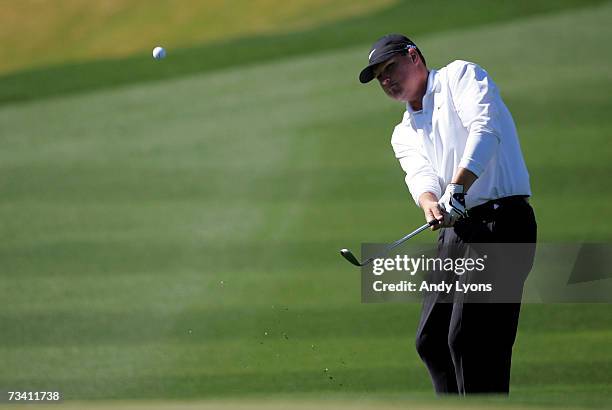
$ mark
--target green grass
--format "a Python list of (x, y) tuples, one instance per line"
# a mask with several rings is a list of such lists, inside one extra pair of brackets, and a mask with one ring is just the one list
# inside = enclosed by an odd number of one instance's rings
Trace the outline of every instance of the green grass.
[(230, 2), (219, 0), (196, 1), (184, 0), (179, 3), (171, 0), (106, 0), (102, 2), (93, 2), (86, 0), (63, 0), (59, 2), (43, 2), (36, 0), (0, 1), (0, 42), (4, 45), (0, 50), (0, 72), (5, 73), (21, 69), (73, 62), (142, 54), (157, 44), (162, 44), (170, 50), (193, 45), (256, 35), (282, 33), (310, 28), (338, 20), (371, 13), (389, 6), (398, 0), (294, 0), (287, 2), (276, 0), (234, 0)]
[[(355, 77), (363, 62), (363, 45), (159, 81), (10, 104), (0, 107), (3, 148), (0, 152), (0, 250), (3, 310), (0, 314), (0, 387), (63, 390), (68, 402), (79, 399), (189, 399), (264, 396), (319, 397), (400, 397), (408, 403), (432, 397), (428, 376), (412, 345), (419, 307), (415, 305), (360, 305), (359, 274), (337, 255), (337, 249), (364, 241), (390, 241), (422, 221), (409, 196), (389, 143), (391, 128), (401, 118), (401, 107), (387, 100), (376, 86), (360, 86)], [(612, 3), (601, 6), (422, 37), (420, 42), (433, 67), (459, 57), (481, 63), (493, 75), (516, 120), (531, 174), (541, 241), (610, 240), (610, 194), (604, 186), (611, 175), (608, 114), (611, 109), (608, 40), (611, 36)], [(611, 407), (612, 378), (610, 305), (525, 305), (514, 359), (512, 396), (507, 402), (494, 399), (475, 400), (482, 405), (575, 408)], [(418, 240), (434, 242), (434, 235), (425, 233)]]
[[(468, 0), (461, 2), (452, 2), (445, 0), (432, 0), (427, 2), (400, 1), (377, 12), (325, 23), (325, 18), (318, 18), (321, 24), (298, 31), (253, 35), (235, 38), (235, 32), (227, 40), (190, 47), (169, 49), (169, 58), (153, 66), (149, 46), (133, 55), (115, 59), (106, 59), (103, 50), (98, 52), (99, 61), (89, 61), (92, 56), (73, 63), (21, 71), (0, 76), (0, 104), (95, 90), (128, 84), (161, 80), (241, 66), (253, 65), (277, 59), (315, 54), (325, 51), (337, 50), (360, 43), (365, 43), (361, 53), (360, 66), (366, 59), (367, 50), (377, 37), (390, 32), (408, 32), (417, 43), (426, 34), (478, 25), (485, 25), (558, 10), (582, 7), (588, 4), (600, 4), (603, 0), (561, 0), (553, 2), (546, 0), (531, 0), (498, 2), (493, 8), (488, 0)], [(116, 42), (132, 44), (150, 36), (151, 32), (140, 23), (124, 26), (120, 23), (110, 34), (124, 33)], [(179, 26), (165, 37), (160, 33), (155, 42), (164, 42), (174, 38), (185, 27), (177, 22), (169, 23)], [(86, 42), (78, 48), (92, 55), (95, 46)], [(198, 39), (201, 33), (196, 30), (184, 38)], [(153, 19), (158, 18), (157, 9), (147, 9)], [(104, 34), (109, 27), (103, 26), (99, 28)], [(97, 41), (97, 37), (89, 34), (93, 41)], [(195, 20), (186, 25), (192, 28)], [(53, 49), (57, 44), (50, 44), (48, 48)], [(139, 14), (135, 21), (144, 18)], [(87, 25), (82, 30), (92, 30)]]
[[(331, 398), (301, 398), (281, 396), (272, 399), (268, 398), (242, 399), (200, 400), (183, 400), (161, 401), (157, 400), (133, 401), (72, 402), (63, 405), (55, 404), (48, 405), (44, 408), (80, 409), (85, 408), (95, 410), (136, 410), (151, 409), (155, 410), (172, 408), (178, 410), (212, 410), (273, 410), (280, 409), (317, 410), (324, 408), (343, 410), (393, 410), (410, 408), (416, 410), (444, 410), (471, 409), (484, 410), (492, 407), (510, 410), (526, 410), (535, 408), (530, 406), (505, 403), (501, 400), (488, 400), (481, 402), (465, 399), (460, 402), (441, 398), (433, 402), (402, 395), (386, 395), (373, 397), (372, 395), (348, 395)], [(34, 408), (22, 404), (2, 407), (8, 409)], [(550, 409), (550, 407), (539, 407), (543, 409)], [(576, 409), (576, 407), (567, 407), (567, 409)], [(38, 403), (35, 408), (41, 408)]]

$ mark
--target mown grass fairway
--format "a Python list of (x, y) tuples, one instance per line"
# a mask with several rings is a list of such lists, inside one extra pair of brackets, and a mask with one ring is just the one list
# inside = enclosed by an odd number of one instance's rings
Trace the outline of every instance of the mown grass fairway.
[[(186, 0), (166, 16), (163, 11), (174, 4), (166, 0), (154, 0), (157, 7), (146, 7), (152, 2), (116, 0), (92, 7), (85, 0), (68, 0), (74, 5), (58, 13), (53, 3), (46, 14), (37, 6), (32, 14), (41, 18), (42, 24), (34, 23), (27, 40), (22, 40), (20, 20), (0, 9), (0, 21), (0, 38), (5, 44), (1, 51), (0, 72), (4, 63), (7, 71), (19, 60), (17, 67), (29, 68), (0, 76), (0, 104), (107, 88), (173, 78), (231, 67), (252, 65), (297, 56), (312, 55), (331, 50), (340, 50), (363, 42), (366, 49), (377, 38), (388, 32), (406, 31), (406, 16), (421, 16), (410, 21), (410, 34), (416, 39), (424, 34), (489, 24), (593, 4), (600, 4), (603, 0), (526, 0), (500, 3), (491, 8), (489, 0), (465, 0), (461, 3), (436, 0), (429, 2), (395, 1), (388, 7), (377, 8), (384, 0), (351, 2), (322, 0), (284, 2), (281, 7), (276, 0), (239, 1), (231, 4), (216, 4), (213, 28), (223, 27), (226, 36), (214, 42), (209, 41), (218, 37), (218, 30), (201, 29), (197, 26), (212, 18), (202, 6)], [(153, 46), (158, 43), (166, 46), (172, 57), (153, 68), (150, 54)], [(248, 4), (248, 13), (232, 11), (239, 2)], [(49, 67), (36, 68), (43, 62), (72, 61)], [(70, 16), (76, 3), (84, 16)], [(60, 26), (59, 34), (68, 33), (59, 39), (50, 22)], [(128, 52), (135, 53), (122, 58), (104, 59), (103, 56), (120, 56)], [(199, 40), (209, 40), (189, 48), (179, 48)], [(299, 11), (308, 6), (307, 17)], [(32, 7), (32, 3), (28, 0), (23, 8)], [(289, 31), (293, 27), (300, 27), (299, 31)], [(23, 19), (30, 25), (33, 18)], [(93, 50), (97, 59), (91, 60)], [(332, 22), (329, 16), (338, 16)], [(42, 39), (35, 37), (40, 31)], [(22, 11), (17, 17), (28, 14)]]
[(368, 14), (391, 5), (398, 0), (294, 0), (287, 2), (276, 0), (235, 0), (230, 3), (222, 0), (192, 1), (184, 0), (179, 3), (171, 0), (108, 0), (97, 2), (82, 0), (42, 1), (34, 0), (0, 1), (0, 40), (3, 46), (0, 52), (0, 72), (13, 71), (17, 69), (54, 63), (124, 56), (149, 50), (155, 44), (160, 42), (171, 49), (207, 42), (240, 38), (248, 35), (280, 33), (309, 28), (341, 19)]
[[(329, 407), (370, 408), (367, 400), (352, 406), (361, 397), (374, 401), (371, 407), (452, 408), (456, 402), (433, 401), (429, 378), (412, 345), (419, 305), (361, 305), (359, 274), (338, 255), (338, 249), (368, 241), (388, 241), (421, 224), (423, 218), (410, 199), (389, 143), (392, 126), (401, 119), (402, 107), (386, 100), (376, 85), (362, 86), (356, 81), (370, 44), (152, 82), (8, 104), (0, 106), (0, 227), (1, 238), (0, 386), (12, 389), (60, 389), (68, 407), (73, 400), (147, 400), (143, 403), (92, 403), (92, 408), (156, 408), (147, 401), (158, 400), (159, 408), (190, 408), (167, 400), (263, 400), (280, 394), (283, 401), (320, 399), (349, 400)], [(611, 3), (416, 38), (433, 68), (458, 58), (479, 62), (491, 73), (515, 117), (532, 180), (541, 241), (610, 241), (612, 192), (606, 187), (612, 174), (610, 75)], [(509, 400), (486, 399), (469, 401), (471, 408), (583, 408), (612, 406), (612, 308), (608, 305), (525, 305), (514, 357), (512, 395)], [(434, 235), (426, 232), (417, 240), (434, 242)], [(150, 61), (151, 71), (161, 67)]]
[[(357, 399), (339, 396), (332, 399), (298, 399), (294, 397), (290, 399), (279, 398), (271, 400), (252, 399), (236, 400), (175, 401), (120, 401), (90, 402), (74, 402), (63, 405), (52, 404), (48, 405), (41, 404), (31, 405), (16, 405), (1, 407), (5, 409), (55, 409), (60, 408), (68, 410), (86, 408), (92, 410), (211, 410), (282, 410), (288, 409), (299, 410), (319, 410), (323, 409), (338, 410), (397, 410), (409, 408), (413, 410), (487, 410), (493, 407), (505, 410), (530, 410), (534, 407), (506, 403), (500, 400), (477, 403), (468, 399), (460, 401), (440, 399), (429, 403), (400, 396), (379, 398), (375, 399), (370, 396)], [(573, 410), (577, 407), (566, 406), (564, 410)], [(542, 410), (553, 409), (553, 407), (537, 407)]]

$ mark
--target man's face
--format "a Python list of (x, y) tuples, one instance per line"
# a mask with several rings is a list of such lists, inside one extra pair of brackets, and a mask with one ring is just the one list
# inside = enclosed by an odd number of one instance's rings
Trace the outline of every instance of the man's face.
[(385, 93), (390, 97), (394, 99), (405, 103), (417, 100), (423, 97), (419, 95), (423, 88), (423, 76), (418, 65), (420, 61), (414, 50), (410, 50), (410, 52), (406, 55), (399, 54), (380, 64), (375, 69), (375, 75)]

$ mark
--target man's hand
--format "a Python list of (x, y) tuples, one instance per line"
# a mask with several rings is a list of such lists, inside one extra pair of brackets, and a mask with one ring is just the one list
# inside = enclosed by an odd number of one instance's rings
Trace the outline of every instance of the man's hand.
[(439, 206), (437, 198), (433, 193), (425, 192), (420, 196), (419, 201), (420, 206), (424, 212), (425, 220), (429, 222), (435, 219), (441, 222), (436, 225), (431, 227), (431, 230), (437, 230), (444, 226), (445, 221), (450, 219), (445, 217)]
[(467, 216), (465, 201), (464, 185), (451, 183), (447, 187), (443, 195), (438, 202), (439, 206), (449, 215), (451, 221), (445, 221), (445, 225), (452, 226), (458, 220)]

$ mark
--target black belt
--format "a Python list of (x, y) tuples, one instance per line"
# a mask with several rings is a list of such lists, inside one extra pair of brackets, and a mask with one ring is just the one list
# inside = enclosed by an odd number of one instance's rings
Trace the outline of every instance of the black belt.
[(529, 195), (515, 195), (491, 200), (483, 204), (467, 209), (468, 217), (489, 222), (496, 220), (496, 213), (499, 208), (520, 205), (524, 205), (528, 203), (527, 199)]

